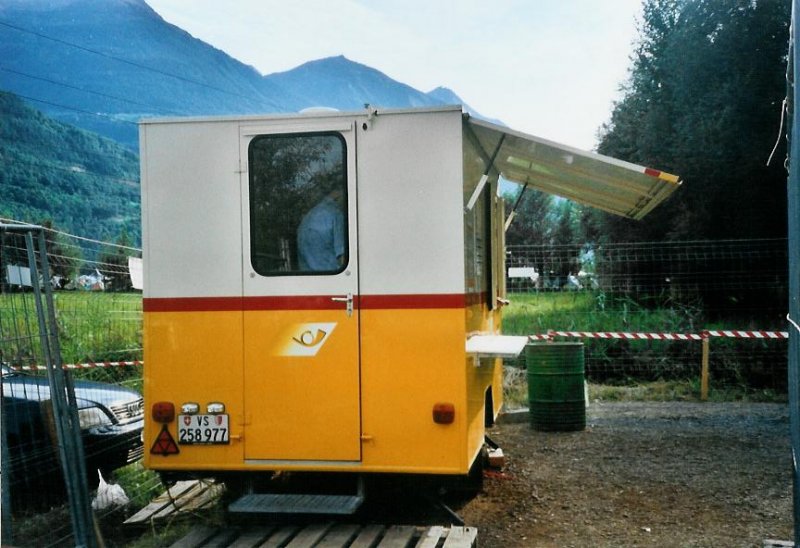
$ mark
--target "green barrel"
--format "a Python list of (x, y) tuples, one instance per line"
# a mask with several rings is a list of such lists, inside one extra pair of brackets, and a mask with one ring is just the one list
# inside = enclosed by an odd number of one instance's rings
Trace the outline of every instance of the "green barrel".
[(530, 422), (533, 429), (543, 431), (571, 431), (584, 430), (586, 423), (586, 414), (584, 352), (583, 343), (565, 342), (542, 342), (527, 345), (526, 350)]

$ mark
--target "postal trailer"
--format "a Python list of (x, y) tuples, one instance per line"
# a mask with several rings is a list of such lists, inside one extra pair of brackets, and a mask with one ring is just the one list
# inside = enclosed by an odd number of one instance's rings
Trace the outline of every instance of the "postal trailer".
[[(498, 195), (498, 176), (634, 219), (640, 219), (680, 185), (675, 176), (546, 141), (462, 114), (461, 106), (432, 109), (311, 113), (298, 115), (147, 120), (140, 125), (144, 279), (145, 465), (170, 477), (267, 473), (279, 471), (466, 476), (484, 447), (485, 428), (497, 417), (502, 405), (502, 357), (519, 354), (527, 338), (501, 335), (501, 311), (505, 301), (504, 203)], [(304, 250), (307, 226), (334, 228), (324, 244)], [(310, 257), (325, 246), (336, 249), (331, 258)], [(328, 201), (314, 221), (307, 221), (318, 204)]]

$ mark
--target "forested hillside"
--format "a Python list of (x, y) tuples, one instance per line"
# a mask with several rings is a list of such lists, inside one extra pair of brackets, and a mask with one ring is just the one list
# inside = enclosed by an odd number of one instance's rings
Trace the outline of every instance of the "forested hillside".
[(137, 245), (140, 240), (139, 160), (134, 153), (112, 141), (51, 119), (28, 106), (12, 94), (0, 92), (0, 200), (0, 216), (38, 223), (51, 220), (62, 230), (87, 237), (109, 241), (114, 240), (124, 231)]

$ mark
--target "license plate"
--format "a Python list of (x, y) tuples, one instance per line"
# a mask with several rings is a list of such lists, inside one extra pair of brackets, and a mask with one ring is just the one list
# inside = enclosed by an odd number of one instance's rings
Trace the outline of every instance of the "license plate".
[(201, 415), (198, 414), (194, 415), (178, 415), (178, 443), (183, 444), (224, 444), (229, 443), (229, 416), (226, 414)]

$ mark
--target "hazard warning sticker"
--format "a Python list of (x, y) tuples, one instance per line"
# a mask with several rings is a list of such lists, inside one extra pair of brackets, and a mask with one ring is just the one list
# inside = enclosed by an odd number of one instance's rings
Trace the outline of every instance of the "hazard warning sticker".
[(162, 455), (166, 456), (169, 455), (178, 454), (180, 451), (174, 439), (168, 429), (165, 423), (150, 450), (151, 454)]

